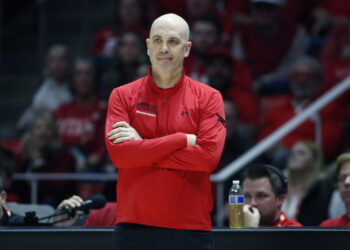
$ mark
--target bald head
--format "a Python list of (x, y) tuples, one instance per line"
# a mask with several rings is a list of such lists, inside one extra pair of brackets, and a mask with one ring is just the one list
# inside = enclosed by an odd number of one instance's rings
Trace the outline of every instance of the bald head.
[(186, 21), (181, 17), (175, 14), (171, 13), (167, 14), (165, 14), (161, 16), (154, 20), (151, 27), (150, 34), (150, 38), (155, 35), (158, 29), (158, 27), (162, 27), (166, 26), (169, 29), (177, 30), (179, 34), (184, 41), (184, 42), (188, 42), (189, 38), (189, 27)]

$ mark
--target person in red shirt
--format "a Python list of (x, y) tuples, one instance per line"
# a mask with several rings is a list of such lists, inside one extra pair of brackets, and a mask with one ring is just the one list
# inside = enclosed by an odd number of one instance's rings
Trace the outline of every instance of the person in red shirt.
[[(107, 155), (106, 147), (104, 141), (104, 129), (107, 110), (107, 103), (96, 96), (96, 69), (93, 62), (90, 58), (80, 58), (76, 60), (73, 69), (73, 87), (75, 95), (73, 100), (61, 105), (55, 110), (54, 114), (59, 127), (60, 135), (62, 143), (70, 150), (75, 157), (77, 162), (77, 171), (82, 172), (100, 172)], [(97, 192), (100, 187), (100, 183), (83, 182), (78, 183), (78, 191), (79, 195), (86, 199)]]
[(120, 0), (122, 1), (117, 1), (117, 5), (114, 10), (113, 17), (113, 23), (111, 28), (105, 28), (99, 31), (96, 35), (93, 42), (91, 49), (91, 54), (94, 56), (98, 56), (110, 58), (112, 55), (115, 48), (119, 41), (119, 37), (122, 32), (133, 31), (139, 33), (144, 37), (146, 37), (148, 33), (148, 29), (145, 27), (148, 23), (148, 5), (145, 1), (137, 0)]
[(330, 219), (324, 221), (319, 225), (322, 227), (346, 227), (350, 226), (350, 153), (343, 153), (337, 158), (336, 165), (337, 186), (339, 189), (342, 201), (343, 201), (346, 207), (347, 212), (343, 215), (339, 217)]
[(114, 240), (115, 249), (156, 249), (212, 249), (211, 222), (212, 198), (211, 194), (210, 173), (215, 169), (223, 149), (226, 133), (223, 101), (220, 92), (187, 76), (183, 69), (183, 59), (190, 54), (189, 27), (182, 17), (172, 14), (166, 14), (156, 19), (151, 26), (150, 37), (146, 41), (150, 60), (152, 65), (147, 76), (113, 90), (110, 96), (106, 124), (106, 145), (113, 164), (119, 169), (117, 188), (117, 222)]
[[(104, 101), (97, 98), (95, 93), (96, 85), (96, 70), (92, 60), (85, 58), (80, 58), (75, 62), (73, 76), (73, 85), (75, 96), (73, 101), (65, 103), (55, 110), (55, 117), (59, 127), (61, 140), (64, 145), (69, 148), (75, 148), (74, 152), (78, 150), (83, 158), (78, 163), (78, 170), (89, 169), (97, 169), (103, 161), (106, 155), (106, 149), (103, 137), (104, 133), (104, 128), (107, 109), (107, 103)], [(81, 158), (76, 157), (78, 161)]]
[[(260, 165), (253, 165), (249, 167), (244, 171), (242, 179), (242, 188), (245, 198), (245, 203), (249, 205), (245, 207), (244, 211), (245, 215), (245, 226), (255, 227), (253, 226), (276, 227), (299, 227), (303, 226), (299, 222), (287, 218), (287, 217), (281, 209), (287, 190), (288, 181), (281, 171), (272, 166), (259, 164)], [(259, 221), (259, 224), (250, 223), (252, 221)], [(256, 219), (260, 214), (260, 221)], [(258, 213), (254, 209), (255, 207), (258, 211)]]
[[(277, 129), (298, 114), (304, 110), (314, 101), (318, 98), (321, 93), (322, 81), (322, 69), (320, 63), (316, 60), (310, 57), (302, 57), (297, 60), (291, 69), (290, 82), (291, 94), (284, 96), (285, 101), (275, 107), (269, 109), (264, 119), (262, 129), (259, 136), (259, 140), (261, 140)], [(314, 141), (321, 145), (324, 153), (327, 159), (332, 159), (339, 151), (343, 128), (343, 119), (342, 108), (336, 102), (331, 102), (292, 131), (287, 135), (281, 139), (280, 143), (276, 144), (269, 152), (271, 159), (276, 159), (277, 155), (285, 150), (289, 150), (297, 141), (308, 140)]]
[(250, 68), (254, 82), (255, 91), (260, 94), (277, 93), (284, 93), (288, 91), (287, 79), (290, 66), (295, 62), (297, 58), (306, 53), (306, 51), (309, 41), (306, 31), (302, 26), (298, 25), (294, 22), (287, 21), (283, 19), (283, 9), (285, 5), (285, 1), (281, 0), (250, 0), (252, 22), (239, 26), (233, 37), (232, 50), (234, 57), (245, 61)]

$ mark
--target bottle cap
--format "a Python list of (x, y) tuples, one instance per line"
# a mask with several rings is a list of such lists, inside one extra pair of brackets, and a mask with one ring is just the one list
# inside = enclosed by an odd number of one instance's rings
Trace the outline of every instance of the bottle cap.
[(241, 182), (238, 180), (234, 180), (233, 179), (232, 184), (239, 184)]

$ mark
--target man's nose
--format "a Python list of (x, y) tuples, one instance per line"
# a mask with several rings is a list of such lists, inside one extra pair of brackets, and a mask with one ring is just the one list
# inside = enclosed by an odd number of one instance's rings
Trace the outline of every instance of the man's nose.
[(162, 53), (166, 53), (170, 50), (168, 50), (168, 47), (165, 41), (162, 45), (161, 50)]
[(345, 179), (344, 184), (348, 186), (350, 185), (350, 175), (347, 175)]
[(258, 205), (255, 198), (251, 198), (250, 205), (254, 207), (257, 207)]

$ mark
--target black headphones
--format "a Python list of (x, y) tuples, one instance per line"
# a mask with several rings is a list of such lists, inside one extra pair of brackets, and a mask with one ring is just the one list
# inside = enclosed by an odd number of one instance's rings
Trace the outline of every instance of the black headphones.
[(276, 174), (277, 174), (280, 179), (282, 184), (282, 188), (280, 194), (286, 194), (288, 190), (288, 180), (286, 176), (282, 173), (282, 171), (275, 167), (271, 165), (265, 164), (263, 164), (261, 165), (267, 169), (270, 169), (272, 171)]

